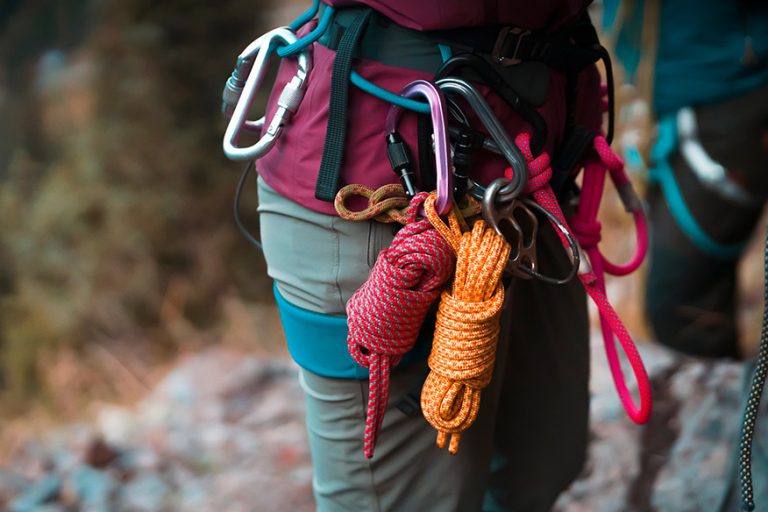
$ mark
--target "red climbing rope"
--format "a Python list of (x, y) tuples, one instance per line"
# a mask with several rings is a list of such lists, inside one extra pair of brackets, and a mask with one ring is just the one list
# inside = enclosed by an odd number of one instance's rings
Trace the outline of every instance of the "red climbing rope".
[(409, 222), (398, 232), (390, 246), (380, 253), (368, 279), (347, 303), (348, 325), (348, 350), (357, 363), (369, 369), (369, 395), (364, 440), (364, 453), (366, 458), (372, 458), (377, 436), (387, 407), (390, 371), (414, 345), (427, 312), (453, 274), (455, 263), (454, 249), (432, 226), (427, 219), (417, 220), (418, 211), (428, 194), (420, 193), (411, 201), (408, 214)]
[[(586, 291), (597, 306), (606, 336), (610, 336), (610, 344), (606, 343), (610, 365), (617, 391), (624, 407), (631, 419), (639, 424), (646, 423), (651, 413), (652, 403), (650, 383), (646, 371), (636, 347), (625, 327), (608, 301), (603, 283), (597, 274), (602, 275), (602, 258), (590, 262), (597, 267), (597, 272), (592, 268), (580, 269), (578, 276)], [(543, 153), (534, 159), (530, 146), (531, 134), (521, 133), (516, 138), (516, 143), (527, 160), (529, 168), (529, 180), (524, 192), (532, 194), (536, 202), (553, 214), (564, 226), (568, 226), (558, 202), (549, 184), (552, 173), (549, 154)], [(618, 340), (628, 359), (638, 385), (641, 406), (636, 405), (626, 385), (613, 342), (614, 335)], [(597, 230), (593, 229), (589, 242), (597, 243), (599, 239), (599, 224)], [(563, 245), (568, 248), (568, 242), (564, 235), (556, 229)]]

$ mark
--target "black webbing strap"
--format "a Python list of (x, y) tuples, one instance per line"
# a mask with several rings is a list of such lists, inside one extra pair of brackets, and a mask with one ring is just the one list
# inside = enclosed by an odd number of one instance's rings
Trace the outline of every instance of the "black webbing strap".
[(317, 199), (329, 202), (333, 202), (340, 185), (340, 172), (344, 153), (347, 125), (348, 94), (352, 61), (354, 53), (371, 15), (372, 9), (364, 9), (345, 30), (338, 47), (332, 70), (330, 96), (327, 128), (322, 157), (315, 193)]

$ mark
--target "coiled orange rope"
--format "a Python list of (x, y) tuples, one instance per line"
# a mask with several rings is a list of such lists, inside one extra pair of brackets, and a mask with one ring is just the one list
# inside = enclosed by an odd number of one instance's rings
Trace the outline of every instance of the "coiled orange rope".
[(449, 454), (457, 453), (462, 433), (475, 421), (479, 408), (481, 390), (489, 384), (492, 376), (499, 330), (499, 317), (504, 301), (504, 288), (501, 282), (501, 277), (510, 253), (510, 245), (482, 220), (476, 221), (469, 232), (462, 233), (461, 221), (453, 210), (449, 213), (447, 226), (434, 210), (435, 197), (430, 195), (425, 204), (426, 215), (434, 227), (451, 245), (457, 253), (456, 273), (453, 282), (441, 295), (432, 350), (428, 361), (431, 371), (426, 380), (421, 394), (421, 403), (424, 416), (438, 432), (437, 447), (444, 448), (450, 433)]

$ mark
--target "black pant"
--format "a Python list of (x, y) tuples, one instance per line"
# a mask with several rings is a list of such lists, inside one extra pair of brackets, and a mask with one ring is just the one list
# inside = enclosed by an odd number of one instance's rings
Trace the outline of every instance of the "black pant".
[[(650, 186), (648, 197), (652, 230), (650, 255), (651, 263), (647, 280), (646, 311), (658, 340), (663, 344), (688, 354), (712, 357), (739, 357), (738, 334), (736, 315), (737, 269), (739, 258), (725, 259), (712, 256), (697, 246), (680, 228), (672, 216), (658, 185)], [(759, 220), (768, 191), (768, 88), (764, 88), (726, 102), (695, 108), (700, 142), (711, 158), (726, 168), (729, 179), (740, 185), (754, 199), (750, 204), (738, 203), (703, 185), (679, 153), (673, 153), (669, 162), (689, 209), (698, 223), (712, 239), (723, 244), (733, 244), (748, 238)]]

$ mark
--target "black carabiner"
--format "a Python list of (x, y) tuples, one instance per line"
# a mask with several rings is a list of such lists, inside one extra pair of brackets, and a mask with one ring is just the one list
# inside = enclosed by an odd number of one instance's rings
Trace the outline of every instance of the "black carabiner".
[(532, 127), (533, 135), (531, 146), (534, 155), (538, 155), (543, 148), (548, 136), (548, 129), (544, 119), (533, 106), (521, 97), (504, 79), (493, 66), (493, 65), (480, 56), (472, 53), (463, 53), (446, 60), (435, 74), (435, 81), (450, 76), (461, 76), (460, 70), (469, 70), (479, 77), (482, 83), (488, 86), (500, 97)]

